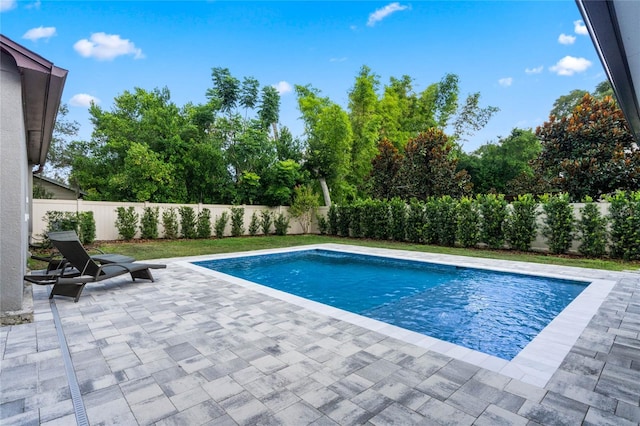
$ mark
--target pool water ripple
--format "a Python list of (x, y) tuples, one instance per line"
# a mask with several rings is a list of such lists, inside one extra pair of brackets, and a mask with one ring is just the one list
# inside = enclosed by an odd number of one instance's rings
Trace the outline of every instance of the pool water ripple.
[(195, 263), (221, 272), (427, 335), (508, 360), (514, 357), (585, 288), (587, 283), (442, 265), (356, 254), (340, 253), (322, 250), (310, 250), (297, 252), (204, 261)]

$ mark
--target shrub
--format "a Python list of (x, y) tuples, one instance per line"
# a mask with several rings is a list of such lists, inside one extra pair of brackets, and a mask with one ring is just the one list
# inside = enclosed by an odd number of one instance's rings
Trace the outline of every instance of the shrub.
[(181, 231), (181, 235), (183, 238), (192, 239), (196, 237), (196, 216), (195, 212), (193, 208), (188, 206), (179, 207)]
[(594, 257), (601, 257), (606, 253), (607, 235), (607, 219), (601, 214), (597, 204), (593, 202), (592, 197), (586, 196), (584, 200), (585, 206), (580, 209), (581, 217), (576, 223), (576, 229), (579, 234), (581, 242), (578, 248), (579, 253), (585, 256)]
[(458, 202), (449, 195), (444, 195), (436, 200), (437, 212), (435, 219), (434, 228), (436, 231), (438, 244), (446, 246), (454, 246), (455, 244), (457, 225), (457, 218), (456, 214)]
[(140, 221), (140, 230), (141, 238), (146, 239), (157, 239), (159, 234), (158, 230), (159, 212), (159, 207), (145, 207)]
[(530, 194), (524, 194), (517, 197), (511, 204), (511, 211), (506, 221), (506, 237), (507, 241), (512, 248), (517, 250), (524, 251), (530, 250), (531, 244), (535, 238), (537, 233), (537, 218), (538, 214), (537, 207), (537, 203), (534, 197)]
[(47, 211), (43, 219), (47, 222), (47, 232), (66, 231), (78, 231), (78, 224), (79, 220), (76, 212)]
[(429, 197), (425, 203), (424, 210), (424, 216), (422, 234), (422, 239), (425, 244), (438, 244), (438, 210), (439, 212), (438, 200), (434, 197)]
[(323, 215), (319, 214), (316, 216), (317, 220), (318, 228), (320, 235), (326, 235), (328, 230), (328, 223), (326, 217)]
[(374, 217), (373, 215), (374, 231), (374, 238), (382, 240), (388, 240), (391, 234), (391, 214), (388, 202), (385, 200), (374, 200), (373, 207)]
[(96, 237), (96, 225), (93, 213), (92, 211), (88, 211), (84, 212), (78, 212), (79, 226), (79, 235), (80, 239), (83, 244), (90, 244), (94, 242)]
[(352, 237), (357, 238), (362, 238), (363, 234), (363, 226), (364, 204), (362, 200), (357, 200), (349, 206), (349, 223), (350, 233)]
[(169, 239), (176, 239), (178, 236), (178, 220), (176, 208), (171, 207), (163, 210), (162, 217), (163, 226), (164, 230), (164, 238)]
[(358, 224), (360, 228), (358, 234), (363, 237), (373, 239), (376, 235), (376, 206), (375, 201), (371, 199), (363, 200), (359, 203), (358, 211), (359, 213), (359, 224)]
[(290, 207), (289, 212), (292, 217), (297, 219), (301, 226), (303, 234), (308, 234), (311, 223), (319, 204), (318, 197), (313, 191), (311, 187), (307, 185), (303, 186), (297, 186), (294, 190), (294, 195), (293, 202)]
[(231, 235), (234, 237), (238, 237), (243, 235), (245, 230), (244, 227), (244, 208), (238, 207), (231, 207)]
[(338, 235), (338, 210), (337, 206), (334, 204), (330, 206), (328, 213), (328, 234), (331, 235)]
[(80, 240), (83, 244), (90, 244), (95, 241), (96, 231), (96, 226), (93, 211), (77, 212), (47, 211), (44, 217), (47, 224), (43, 237), (43, 247), (50, 247), (50, 242), (47, 237), (48, 232), (63, 231), (75, 231)]
[(288, 231), (290, 219), (284, 213), (279, 213), (274, 219), (275, 234), (281, 236), (285, 236)]
[(623, 191), (619, 191), (609, 198), (610, 206), (609, 214), (611, 245), (610, 249), (612, 257), (621, 258), (628, 260), (635, 260), (640, 259), (640, 191), (627, 193)]
[(118, 207), (116, 210), (117, 214), (117, 218), (115, 224), (118, 231), (119, 236), (125, 240), (129, 240), (133, 239), (136, 233), (139, 215), (135, 212), (135, 208), (132, 206), (126, 209), (123, 207)]
[(407, 227), (407, 206), (403, 199), (396, 197), (389, 202), (389, 206), (391, 218), (390, 234), (392, 239), (396, 241), (404, 241), (406, 237)]
[(423, 229), (425, 225), (425, 205), (414, 197), (410, 201), (406, 221), (406, 236), (409, 242), (418, 243), (423, 242)]
[(351, 220), (350, 207), (346, 205), (337, 206), (338, 216), (338, 235), (345, 237), (350, 237), (350, 232), (349, 234)]
[(226, 211), (221, 213), (221, 214), (216, 220), (214, 225), (216, 238), (220, 239), (224, 237), (225, 228), (226, 228), (229, 218), (228, 214)]
[(504, 233), (504, 224), (507, 217), (507, 203), (504, 199), (504, 195), (500, 194), (488, 194), (484, 195), (478, 195), (477, 199), (479, 204), (481, 215), (481, 241), (485, 243), (490, 248), (498, 249), (503, 247), (505, 238)]
[(456, 238), (463, 247), (473, 247), (478, 244), (480, 236), (480, 216), (478, 210), (477, 203), (474, 199), (467, 197), (463, 197), (458, 203), (456, 209), (457, 223), (456, 234)]
[(197, 238), (203, 238), (201, 239), (210, 238), (212, 230), (211, 229), (211, 214), (209, 209), (203, 208), (199, 213), (197, 219), (196, 230)]
[(43, 235), (43, 247), (49, 247), (52, 245), (47, 237), (48, 232), (67, 231), (74, 231), (79, 235), (79, 218), (77, 212), (47, 211), (43, 219), (47, 222), (47, 226)]
[(249, 226), (248, 230), (250, 236), (256, 236), (260, 228), (260, 224), (258, 216), (256, 212), (253, 212)]
[(573, 213), (573, 209), (569, 202), (569, 196), (565, 193), (554, 195), (546, 194), (540, 197), (543, 205), (543, 209), (546, 215), (543, 228), (543, 235), (547, 238), (547, 242), (550, 252), (554, 254), (562, 254), (567, 252), (571, 246), (573, 239), (574, 218)]
[(269, 235), (271, 231), (271, 227), (273, 222), (273, 216), (271, 212), (267, 210), (263, 210), (262, 212), (261, 210), (261, 219), (260, 224), (264, 235)]

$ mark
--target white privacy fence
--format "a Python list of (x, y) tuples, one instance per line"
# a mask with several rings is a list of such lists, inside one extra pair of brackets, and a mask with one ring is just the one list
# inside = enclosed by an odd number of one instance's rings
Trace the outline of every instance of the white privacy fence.
[[(162, 224), (162, 213), (165, 209), (183, 206), (189, 206), (193, 208), (196, 215), (205, 207), (211, 211), (211, 226), (213, 231), (216, 219), (225, 211), (229, 214), (232, 207), (244, 207), (244, 221), (245, 235), (249, 235), (248, 228), (254, 211), (260, 218), (260, 212), (267, 210), (276, 215), (280, 213), (287, 215), (289, 207), (283, 206), (275, 207), (248, 205), (243, 206), (199, 204), (134, 203), (128, 202), (113, 202), (73, 200), (33, 199), (33, 223), (32, 236), (37, 239), (45, 231), (47, 224), (44, 218), (47, 211), (80, 212), (92, 211), (95, 219), (96, 227), (96, 240), (117, 240), (119, 236), (115, 224), (117, 217), (116, 208), (133, 206), (141, 218), (145, 207), (159, 207), (160, 212), (158, 225), (160, 238), (164, 236), (164, 230)], [(532, 249), (538, 251), (548, 251), (548, 246), (541, 231), (545, 214), (539, 214), (538, 219), (538, 231), (536, 239), (532, 242)], [(297, 220), (291, 218), (288, 234), (302, 234), (302, 229)], [(580, 219), (580, 209), (585, 205), (582, 203), (573, 203), (575, 219)], [(604, 216), (608, 215), (609, 203), (596, 203)], [(319, 230), (315, 216), (308, 232), (318, 234)], [(575, 237), (570, 252), (576, 253), (579, 243)], [(326, 216), (328, 207), (319, 207), (318, 214)], [(231, 235), (231, 224), (229, 219), (224, 235)], [(263, 233), (260, 227), (258, 235)], [(136, 237), (140, 237), (138, 232)]]
[[(117, 217), (116, 208), (121, 207), (127, 208), (133, 206), (141, 218), (145, 207), (158, 207), (160, 212), (158, 226), (160, 238), (164, 236), (164, 231), (162, 223), (162, 212), (167, 209), (185, 206), (192, 207), (196, 215), (204, 208), (210, 209), (211, 215), (211, 227), (213, 231), (216, 219), (225, 211), (230, 216), (225, 231), (225, 235), (231, 235), (230, 208), (235, 207), (244, 208), (244, 221), (245, 235), (249, 235), (248, 228), (254, 211), (260, 219), (260, 213), (265, 210), (269, 211), (276, 215), (283, 213), (287, 216), (289, 207), (284, 206), (276, 207), (249, 205), (244, 206), (197, 204), (136, 203), (130, 202), (115, 202), (72, 200), (33, 199), (32, 236), (37, 239), (47, 228), (45, 216), (48, 211), (77, 212), (84, 212), (89, 211), (93, 212), (96, 226), (96, 240), (118, 240), (118, 231), (115, 225)], [(302, 234), (302, 229), (297, 220), (291, 218), (288, 234)], [(314, 218), (309, 233), (319, 233), (316, 218)], [(328, 208), (320, 207), (317, 213), (326, 215)], [(259, 228), (258, 235), (262, 234), (263, 229)], [(136, 237), (140, 237), (138, 232)]]

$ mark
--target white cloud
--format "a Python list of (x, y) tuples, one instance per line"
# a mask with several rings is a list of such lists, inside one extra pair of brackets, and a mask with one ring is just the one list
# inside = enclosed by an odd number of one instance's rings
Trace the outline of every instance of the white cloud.
[(40, 26), (40, 27), (30, 29), (21, 37), (27, 39), (34, 41), (41, 39), (48, 39), (56, 34), (56, 27), (44, 27)]
[(281, 95), (291, 92), (293, 88), (291, 84), (285, 81), (281, 81), (276, 84), (272, 85), (278, 92)]
[(569, 45), (573, 44), (575, 42), (576, 38), (575, 36), (567, 35), (563, 33), (559, 35), (558, 40), (558, 41), (560, 44)]
[(351, 25), (349, 28), (353, 31), (357, 31), (358, 29), (359, 28), (355, 25)]
[(90, 40), (82, 39), (74, 44), (74, 48), (82, 57), (93, 57), (99, 60), (112, 60), (118, 56), (125, 55), (133, 55), (135, 59), (145, 58), (141, 49), (135, 47), (134, 43), (127, 39), (121, 39), (119, 35), (113, 35), (100, 32), (91, 34)]
[(571, 76), (577, 73), (583, 72), (592, 65), (592, 62), (584, 58), (578, 58), (570, 56), (566, 56), (560, 60), (553, 66), (548, 69), (553, 72), (559, 75), (564, 76)]
[(574, 21), (574, 30), (576, 34), (583, 35), (588, 35), (588, 31), (582, 20), (578, 20)]
[(526, 74), (538, 74), (542, 72), (544, 67), (541, 64), (540, 66), (532, 68), (526, 68), (525, 71)]
[(330, 58), (329, 62), (342, 62), (347, 61), (347, 57), (338, 57), (340, 58), (333, 57), (335, 58)]
[(410, 8), (410, 6), (402, 5), (398, 2), (393, 2), (381, 8), (370, 14), (368, 19), (367, 26), (374, 26), (378, 22), (384, 19), (390, 15), (396, 12), (406, 10)]
[(100, 104), (100, 99), (88, 94), (82, 93), (78, 93), (80, 94), (76, 94), (70, 98), (69, 103), (71, 106), (80, 107), (87, 107), (91, 106), (91, 103)]
[(17, 1), (15, 0), (0, 0), (0, 12), (4, 12), (13, 9), (17, 6)]
[(41, 3), (41, 2), (42, 1), (38, 0), (37, 1), (31, 4), (26, 5), (25, 7), (28, 9), (40, 9)]
[(498, 80), (498, 82), (501, 86), (506, 87), (507, 87), (511, 86), (513, 82), (513, 78), (511, 77), (506, 77)]

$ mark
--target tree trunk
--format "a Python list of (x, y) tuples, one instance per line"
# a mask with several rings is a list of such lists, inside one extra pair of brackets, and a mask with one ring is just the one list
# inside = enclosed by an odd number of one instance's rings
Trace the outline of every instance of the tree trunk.
[(276, 140), (276, 142), (279, 138), (277, 126), (277, 124), (275, 121), (273, 124), (272, 122), (272, 127), (274, 136), (274, 140)]
[(331, 205), (331, 200), (329, 190), (326, 181), (324, 177), (319, 177), (319, 182), (322, 190), (325, 206), (330, 207)]

